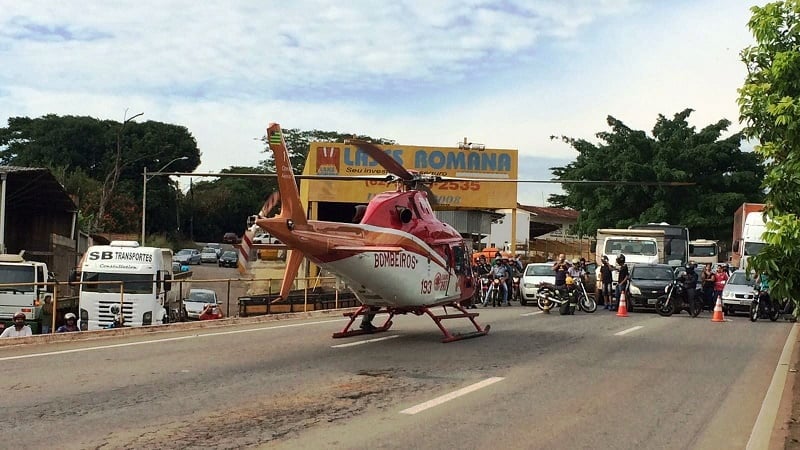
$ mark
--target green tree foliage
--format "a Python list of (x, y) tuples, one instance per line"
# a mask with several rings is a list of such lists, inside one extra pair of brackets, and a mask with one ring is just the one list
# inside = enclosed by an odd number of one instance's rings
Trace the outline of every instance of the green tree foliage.
[(769, 274), (772, 294), (778, 298), (792, 298), (797, 303), (800, 299), (800, 194), (800, 2), (795, 0), (775, 2), (751, 8), (752, 16), (748, 24), (756, 43), (740, 52), (749, 74), (739, 92), (740, 119), (746, 124), (745, 134), (760, 141), (755, 151), (766, 163), (765, 181), (768, 224), (764, 237), (767, 244), (759, 254), (749, 259), (752, 269)]
[(596, 144), (583, 139), (561, 138), (578, 152), (577, 160), (565, 166), (550, 168), (557, 180), (606, 180), (635, 182), (672, 181), (692, 182), (696, 185), (684, 187), (564, 184), (565, 194), (550, 195), (550, 203), (581, 211), (577, 232), (591, 236), (598, 228), (611, 227), (623, 228), (636, 223), (665, 222), (687, 226), (694, 237), (731, 241), (733, 213), (742, 202), (760, 202), (763, 196), (759, 188), (764, 170), (753, 153), (740, 151), (741, 135), (737, 133), (723, 138), (730, 124), (728, 120), (721, 120), (698, 131), (686, 121), (693, 110), (687, 109), (674, 115), (672, 119), (659, 115), (650, 136), (644, 131), (632, 129), (616, 118), (609, 116), (607, 120), (611, 130), (596, 134), (600, 142)]
[[(194, 183), (188, 192), (182, 215), (182, 226), (185, 231), (190, 230), (193, 239), (206, 242), (220, 241), (225, 232), (234, 232), (241, 236), (246, 226), (248, 216), (258, 214), (268, 196), (277, 189), (276, 179), (270, 177), (221, 177), (212, 181), (201, 181)], [(219, 173), (253, 174), (266, 174), (263, 169), (248, 167), (232, 167)]]
[[(185, 127), (151, 121), (144, 122), (100, 120), (89, 117), (48, 115), (37, 118), (15, 117), (8, 119), (8, 126), (0, 129), (0, 164), (49, 168), (65, 186), (67, 192), (76, 196), (81, 213), (83, 231), (136, 232), (140, 226), (142, 186), (142, 172), (146, 166), (151, 171), (157, 170), (174, 158), (187, 157), (170, 165), (168, 169), (176, 171), (192, 171), (200, 164), (200, 153), (195, 140)], [(176, 210), (176, 184), (163, 177), (155, 177), (148, 182), (148, 223), (151, 229), (159, 229)]]

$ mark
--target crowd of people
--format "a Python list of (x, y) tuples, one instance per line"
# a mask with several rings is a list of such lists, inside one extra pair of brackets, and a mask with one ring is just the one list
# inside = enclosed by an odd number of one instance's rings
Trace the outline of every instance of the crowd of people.
[[(22, 312), (18, 312), (13, 315), (13, 325), (4, 329), (0, 334), (0, 338), (7, 338), (32, 336), (33, 334), (31, 327), (26, 324), (26, 315)], [(64, 319), (65, 323), (56, 329), (56, 333), (75, 332), (80, 331), (77, 322), (77, 316), (73, 313), (70, 312), (65, 314)]]

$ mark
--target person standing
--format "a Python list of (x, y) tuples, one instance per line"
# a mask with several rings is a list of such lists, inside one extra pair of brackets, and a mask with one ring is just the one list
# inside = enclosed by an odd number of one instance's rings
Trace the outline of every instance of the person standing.
[(18, 312), (13, 315), (13, 326), (5, 329), (1, 335), (0, 333), (0, 338), (23, 337), (32, 336), (32, 329), (25, 322), (26, 318), (25, 314), (21, 312)]
[(610, 310), (612, 306), (612, 296), (613, 274), (613, 269), (609, 263), (608, 257), (604, 255), (601, 260), (600, 274), (601, 288), (601, 293), (600, 298), (603, 302), (604, 308)]
[(704, 268), (700, 276), (702, 285), (703, 293), (705, 301), (705, 305), (709, 310), (713, 310), (716, 298), (715, 289), (716, 276), (719, 272), (723, 270), (722, 264), (717, 267), (717, 274), (713, 272), (711, 263), (707, 263)]
[(624, 254), (621, 254), (616, 258), (616, 262), (619, 267), (618, 282), (615, 293), (615, 300), (612, 306), (612, 311), (617, 309), (620, 301), (622, 292), (624, 292), (626, 297), (626, 304), (627, 306), (629, 277), (629, 271)]
[(713, 297), (715, 302), (717, 297), (721, 296), (725, 286), (729, 277), (727, 272), (723, 266), (718, 266), (717, 274), (714, 274), (714, 290)]

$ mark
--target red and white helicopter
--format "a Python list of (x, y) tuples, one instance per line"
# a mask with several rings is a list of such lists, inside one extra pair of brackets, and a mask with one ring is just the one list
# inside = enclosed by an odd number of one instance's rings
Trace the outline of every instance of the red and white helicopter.
[[(280, 213), (272, 218), (259, 217), (254, 223), (283, 243), (290, 251), (278, 299), (286, 299), (304, 257), (346, 281), (362, 305), (354, 312), (345, 314), (351, 318), (342, 331), (333, 334), (334, 338), (386, 331), (392, 326), (392, 318), (398, 314), (429, 315), (444, 335), (443, 343), (484, 335), (489, 332), (489, 324), (483, 327), (474, 320), (480, 314), (468, 312), (460, 303), (472, 298), (476, 288), (471, 267), (471, 251), (458, 231), (435, 216), (428, 198), (429, 185), (442, 181), (464, 181), (460, 179), (436, 177), (410, 172), (374, 144), (358, 141), (349, 142), (366, 152), (390, 173), (397, 189), (377, 195), (371, 199), (358, 223), (348, 223), (308, 220), (301, 204), (298, 188), (280, 126), (272, 122), (267, 129), (267, 142), (274, 155), (281, 205)], [(463, 334), (453, 334), (442, 324), (443, 320), (458, 318), (468, 319), (476, 330)], [(389, 314), (381, 326), (373, 327), (370, 320), (377, 314)], [(360, 329), (352, 327), (358, 316), (366, 316)], [(355, 177), (319, 176), (318, 179), (360, 179)], [(443, 306), (444, 314), (436, 314), (430, 309)]]

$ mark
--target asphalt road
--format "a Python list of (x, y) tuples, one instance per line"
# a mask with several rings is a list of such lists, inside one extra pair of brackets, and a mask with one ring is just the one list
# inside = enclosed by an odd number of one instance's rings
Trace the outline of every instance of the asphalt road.
[[(447, 344), (440, 343), (440, 334), (428, 317), (400, 316), (388, 333), (334, 340), (329, 336), (345, 324), (337, 315), (153, 335), (0, 348), (4, 391), (0, 419), (0, 441), (26, 448), (183, 448), (190, 447), (235, 448), (254, 446), (285, 448), (655, 448), (745, 448), (791, 325), (783, 323), (749, 322), (744, 316), (725, 323), (711, 323), (708, 316), (692, 319), (685, 315), (668, 318), (636, 313), (625, 319), (605, 311), (568, 317), (538, 314), (531, 308), (480, 309), (479, 322), (493, 324), (489, 336)], [(465, 387), (474, 391), (413, 414), (409, 409)]]

